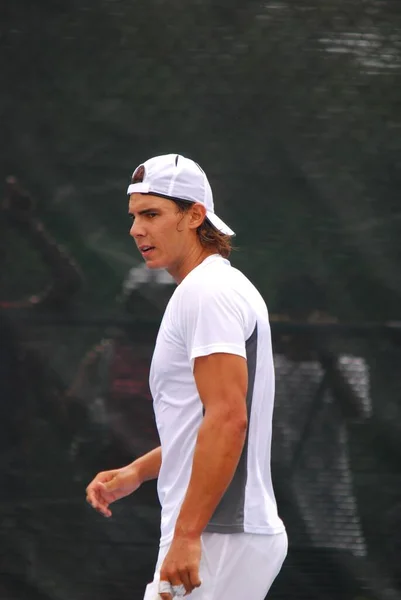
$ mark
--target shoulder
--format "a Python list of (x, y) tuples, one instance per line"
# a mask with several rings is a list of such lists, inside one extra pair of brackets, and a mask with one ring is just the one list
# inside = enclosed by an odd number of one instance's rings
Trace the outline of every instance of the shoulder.
[(246, 287), (254, 287), (244, 274), (230, 265), (229, 261), (215, 261), (202, 268), (196, 269), (189, 274), (179, 286), (182, 295), (189, 295), (193, 293), (208, 297), (223, 295), (242, 290)]
[(254, 304), (245, 291), (233, 281), (228, 278), (220, 277), (211, 274), (207, 279), (195, 279), (181, 289), (176, 306), (176, 316), (184, 330), (190, 330), (194, 328), (200, 328), (206, 331), (211, 328), (217, 331), (221, 329), (225, 331), (229, 328), (240, 329), (247, 335), (254, 329), (256, 318), (256, 312)]
[(177, 290), (177, 300), (181, 305), (181, 310), (196, 310), (200, 307), (205, 305), (212, 306), (220, 303), (234, 305), (241, 301), (240, 289), (231, 278), (224, 276), (220, 276), (215, 272), (209, 272), (198, 276), (189, 278), (182, 283)]

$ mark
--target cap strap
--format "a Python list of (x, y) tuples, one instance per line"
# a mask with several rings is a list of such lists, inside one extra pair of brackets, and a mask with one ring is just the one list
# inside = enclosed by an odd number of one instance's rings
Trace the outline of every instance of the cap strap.
[(149, 193), (150, 189), (150, 184), (148, 183), (137, 183), (133, 184), (130, 184), (127, 190), (127, 195), (131, 195), (133, 193)]

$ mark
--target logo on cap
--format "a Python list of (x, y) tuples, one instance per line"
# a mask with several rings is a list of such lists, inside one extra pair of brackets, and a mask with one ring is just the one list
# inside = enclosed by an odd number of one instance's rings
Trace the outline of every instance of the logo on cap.
[(139, 183), (143, 182), (143, 180), (145, 176), (145, 169), (144, 165), (140, 165), (135, 171), (132, 177), (131, 182), (132, 184)]

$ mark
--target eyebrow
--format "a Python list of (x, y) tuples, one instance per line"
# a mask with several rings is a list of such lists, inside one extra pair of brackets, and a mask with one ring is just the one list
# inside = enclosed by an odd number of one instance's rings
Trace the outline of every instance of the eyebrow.
[[(157, 208), (147, 208), (149, 209), (144, 209), (138, 212), (137, 214), (140, 215), (144, 215), (152, 213), (159, 212)], [(128, 215), (134, 216), (133, 212), (130, 209)]]

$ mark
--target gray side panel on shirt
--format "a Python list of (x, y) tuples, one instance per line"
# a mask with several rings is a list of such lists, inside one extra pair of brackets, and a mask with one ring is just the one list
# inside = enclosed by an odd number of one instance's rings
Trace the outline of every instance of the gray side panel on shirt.
[[(248, 441), (249, 429), (248, 429), (243, 450), (236, 471), (232, 480), (216, 509), (211, 519), (205, 529), (205, 532), (226, 533), (239, 533), (244, 531), (244, 517), (245, 491), (247, 476)], [(246, 401), (247, 407), (248, 422), (249, 422), (251, 413), (257, 358), (257, 344), (258, 336), (256, 323), (254, 331), (246, 343), (246, 350), (248, 374), (248, 388)]]

